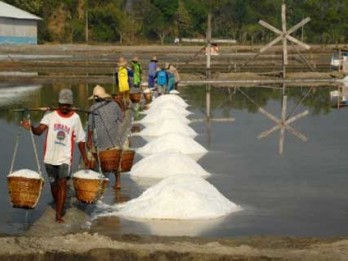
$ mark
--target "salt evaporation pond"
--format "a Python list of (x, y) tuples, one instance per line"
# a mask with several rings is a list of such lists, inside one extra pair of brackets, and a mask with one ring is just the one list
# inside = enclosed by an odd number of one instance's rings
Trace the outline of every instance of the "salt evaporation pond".
[[(174, 175), (192, 175), (196, 176), (207, 177), (211, 175), (205, 170), (195, 161), (191, 157), (180, 152), (172, 150), (162, 152), (156, 153), (145, 158), (141, 160), (134, 164), (130, 172), (130, 177), (147, 178), (160, 178), (162, 179)], [(168, 166), (172, 166), (169, 169)]]
[(207, 150), (201, 145), (190, 137), (181, 134), (173, 133), (168, 133), (146, 144), (142, 147), (135, 151), (144, 157), (145, 157), (155, 153), (162, 152), (169, 150), (176, 150), (188, 155), (192, 157), (193, 159), (198, 160), (205, 154), (207, 153)]
[(161, 180), (160, 182), (149, 188), (138, 197), (125, 203), (114, 206), (114, 211), (98, 215), (103, 216), (116, 215), (128, 218), (149, 219), (186, 220), (213, 219), (227, 215), (233, 212), (241, 210), (241, 207), (235, 204), (222, 195), (217, 189), (204, 179), (200, 177), (192, 175), (174, 175)]

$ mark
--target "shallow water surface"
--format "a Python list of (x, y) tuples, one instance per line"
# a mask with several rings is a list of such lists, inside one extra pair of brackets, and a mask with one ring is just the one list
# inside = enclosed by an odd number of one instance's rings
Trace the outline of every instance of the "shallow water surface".
[[(276, 121), (280, 118), (284, 101), (282, 88), (276, 86), (255, 88), (226, 88), (210, 89), (210, 112), (207, 112), (206, 86), (193, 86), (180, 89), (182, 97), (191, 105), (188, 109), (193, 113), (189, 118), (194, 119), (190, 125), (199, 135), (194, 139), (209, 151), (198, 162), (205, 170), (212, 174), (207, 180), (222, 194), (231, 201), (241, 206), (243, 210), (218, 219), (189, 221), (151, 220), (130, 220), (114, 217), (104, 218), (93, 223), (91, 229), (110, 236), (126, 233), (160, 235), (181, 235), (211, 237), (247, 236), (252, 235), (321, 236), (348, 236), (348, 195), (347, 190), (348, 184), (346, 143), (348, 112), (346, 108), (331, 108), (329, 98), (330, 87), (320, 87), (313, 89), (306, 87), (288, 87), (284, 92), (287, 97), (286, 118), (290, 118), (308, 110), (308, 115), (294, 121), (284, 133), (283, 153), (279, 154), (280, 133), (279, 129), (262, 139), (257, 139), (260, 134), (276, 125)], [(16, 169), (27, 168), (35, 170), (36, 166), (31, 143), (28, 133), (24, 132), (18, 137), (18, 123), (21, 117), (20, 113), (9, 111), (13, 108), (30, 108), (56, 104), (58, 92), (63, 87), (71, 87), (74, 92), (77, 107), (88, 108), (89, 103), (87, 97), (91, 94), (93, 86), (47, 85), (35, 88), (23, 95), (0, 104), (0, 126), (2, 133), (0, 144), (1, 167), (0, 186), (3, 195), (0, 199), (0, 233), (21, 234), (41, 215), (51, 200), (47, 181), (39, 202), (35, 210), (12, 209), (8, 198), (6, 178), (10, 169), (16, 138), (20, 139), (18, 156), (14, 165)], [(112, 188), (113, 177), (104, 195), (103, 202), (110, 205), (137, 197), (146, 189), (158, 181), (149, 179), (133, 179), (125, 172), (122, 176), (122, 190), (118, 193)], [(132, 146), (136, 148), (145, 145), (145, 140), (135, 136), (132, 140)], [(38, 123), (42, 116), (43, 112), (32, 112), (31, 117), (34, 123)], [(43, 137), (35, 138), (40, 158), (42, 154)], [(113, 86), (106, 86), (108, 92), (113, 93)], [(274, 116), (273, 121), (268, 113), (258, 110), (259, 107)], [(297, 136), (305, 137), (308, 141), (303, 141)], [(76, 157), (74, 166), (76, 170), (78, 158)], [(81, 115), (84, 122), (86, 115)], [(136, 161), (141, 159), (137, 154)], [(0, 102), (2, 93), (0, 87)]]

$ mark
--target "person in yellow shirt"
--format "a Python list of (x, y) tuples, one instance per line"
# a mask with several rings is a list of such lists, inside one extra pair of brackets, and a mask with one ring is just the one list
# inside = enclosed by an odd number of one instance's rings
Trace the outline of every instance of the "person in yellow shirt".
[(121, 57), (120, 57), (117, 63), (116, 74), (116, 78), (115, 76), (116, 81), (116, 85), (118, 88), (119, 92), (124, 93), (125, 102), (128, 103), (129, 99), (129, 92), (131, 84), (130, 83), (132, 75), (132, 71), (127, 66), (127, 61), (125, 58)]

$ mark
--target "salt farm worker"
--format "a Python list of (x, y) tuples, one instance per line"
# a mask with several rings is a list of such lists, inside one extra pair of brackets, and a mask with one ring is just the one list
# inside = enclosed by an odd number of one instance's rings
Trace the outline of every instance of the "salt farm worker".
[(60, 223), (64, 223), (63, 214), (64, 204), (65, 204), (67, 193), (67, 181), (71, 174), (71, 167), (73, 156), (74, 142), (77, 143), (85, 165), (88, 169), (91, 163), (88, 159), (85, 148), (85, 134), (79, 115), (72, 110), (73, 100), (73, 92), (69, 89), (63, 89), (59, 92), (58, 109), (46, 113), (37, 127), (32, 126), (28, 120), (24, 120), (21, 122), (21, 126), (26, 129), (31, 129), (34, 135), (40, 135), (47, 131), (44, 153), (44, 162), (51, 188), (51, 192), (55, 203), (56, 215), (56, 222)]
[(123, 121), (118, 124), (119, 130), (120, 143), (122, 148), (122, 150), (128, 150), (130, 146), (130, 142), (129, 137), (131, 133), (132, 123), (134, 117), (135, 111), (135, 110), (132, 103), (130, 104), (125, 104), (119, 92), (116, 92), (116, 93), (112, 95), (113, 99), (118, 104), (120, 108), (123, 113)]
[[(165, 66), (166, 69), (169, 74), (168, 85), (168, 92), (170, 91), (178, 88), (178, 85), (180, 81), (180, 76), (177, 70), (172, 64), (168, 63), (166, 63)], [(174, 79), (169, 76), (173, 75), (174, 77)], [(174, 80), (174, 84), (173, 82)]]
[(124, 97), (126, 101), (129, 101), (129, 92), (131, 84), (132, 84), (131, 79), (133, 77), (133, 73), (130, 68), (127, 67), (127, 60), (125, 59), (126, 58), (120, 57), (117, 63), (116, 74), (115, 81), (116, 79), (116, 85), (117, 85), (120, 92), (124, 92)]
[(131, 62), (131, 68), (133, 72), (133, 87), (138, 88), (139, 88), (141, 84), (142, 74), (142, 67), (139, 61), (138, 57), (134, 57)]
[(158, 70), (157, 71), (158, 66), (157, 65), (158, 61), (156, 57), (157, 56), (153, 56), (153, 57), (148, 65), (148, 88), (152, 89), (153, 88), (155, 87), (155, 77)]
[[(94, 104), (90, 105), (89, 111), (94, 113), (90, 113), (88, 121), (87, 148), (95, 152), (99, 152), (114, 148), (121, 148), (121, 141), (119, 133), (119, 125), (122, 121), (124, 116), (122, 111), (118, 104), (113, 100), (110, 94), (106, 93), (105, 89), (101, 85), (96, 85), (93, 90), (93, 95), (88, 99), (94, 100)], [(120, 173), (115, 170), (114, 172), (116, 181), (115, 186), (117, 189), (121, 189)], [(105, 172), (104, 175), (108, 175)]]

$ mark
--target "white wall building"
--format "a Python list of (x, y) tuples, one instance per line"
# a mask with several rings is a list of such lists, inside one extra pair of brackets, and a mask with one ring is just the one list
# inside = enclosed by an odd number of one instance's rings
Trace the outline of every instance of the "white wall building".
[(6, 3), (0, 1), (0, 44), (37, 44), (37, 23), (41, 18)]

